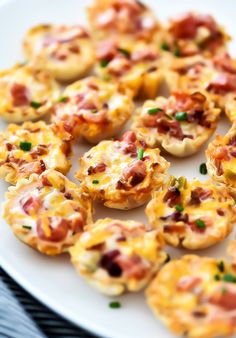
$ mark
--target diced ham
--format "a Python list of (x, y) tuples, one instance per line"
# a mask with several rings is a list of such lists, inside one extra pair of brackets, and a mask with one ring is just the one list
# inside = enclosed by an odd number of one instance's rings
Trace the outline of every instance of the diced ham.
[(85, 221), (82, 213), (79, 214), (74, 218), (71, 220), (70, 228), (76, 233), (84, 231), (83, 230), (84, 225)]
[(161, 119), (157, 121), (157, 129), (159, 133), (165, 134), (169, 134), (170, 136), (175, 138), (179, 140), (183, 140), (185, 138), (185, 134), (184, 136), (180, 123), (177, 121), (165, 119)]
[(105, 163), (98, 163), (98, 164), (94, 166), (90, 166), (88, 169), (88, 175), (99, 173), (103, 172), (105, 171), (107, 166), (106, 165)]
[(180, 204), (181, 200), (181, 194), (178, 188), (174, 187), (170, 187), (165, 195), (163, 199), (163, 202), (166, 202), (169, 207), (173, 207), (178, 204)]
[(57, 30), (59, 31), (57, 33), (56, 31), (55, 38), (56, 40), (61, 43), (67, 43), (73, 40), (80, 38), (85, 38), (89, 37), (89, 36), (85, 29), (82, 27), (78, 25), (69, 27), (66, 26), (63, 26)]
[(191, 198), (189, 204), (192, 205), (200, 205), (200, 203), (206, 199), (208, 199), (212, 194), (212, 190), (208, 189), (200, 188), (202, 187), (198, 187), (191, 191)]
[(147, 47), (145, 48), (134, 51), (131, 55), (131, 60), (135, 62), (146, 61), (153, 61), (157, 59), (158, 55), (154, 50), (148, 49)]
[(117, 57), (116, 57), (110, 61), (107, 67), (108, 72), (113, 75), (118, 77), (121, 76), (128, 71), (131, 67), (131, 61), (126, 58), (125, 56), (121, 55), (117, 55)]
[(210, 81), (206, 87), (206, 90), (211, 91), (215, 93), (221, 93), (228, 92), (236, 90), (236, 76), (228, 73), (219, 73), (215, 78)]
[(147, 268), (144, 264), (139, 256), (134, 256), (130, 257), (122, 255), (119, 255), (115, 260), (119, 265), (122, 269), (124, 274), (129, 278), (141, 279), (145, 276), (147, 272)]
[(132, 157), (136, 157), (137, 155), (137, 148), (135, 144), (136, 140), (136, 136), (134, 132), (130, 131), (128, 131), (122, 136), (120, 144), (120, 148), (124, 154), (128, 154)]
[(96, 56), (98, 60), (108, 60), (108, 61), (112, 60), (115, 56), (117, 52), (117, 44), (114, 40), (110, 39), (108, 39), (99, 42), (96, 47)]
[(120, 140), (121, 141), (127, 142), (130, 143), (134, 143), (137, 139), (135, 133), (132, 131), (128, 131), (124, 133)]
[(114, 8), (112, 7), (110, 7), (98, 15), (96, 21), (98, 27), (101, 28), (109, 28), (114, 22), (116, 18), (116, 12)]
[[(222, 308), (227, 311), (236, 310), (236, 285), (226, 284), (221, 283), (220, 285), (210, 297), (209, 300), (210, 303), (218, 306)], [(225, 291), (223, 292), (222, 293), (222, 289), (223, 287)]]
[[(40, 239), (45, 241), (54, 242), (59, 242), (64, 241), (66, 237), (70, 226), (70, 221), (66, 220), (59, 216), (55, 216), (51, 217), (47, 217), (46, 219), (38, 218), (37, 223), (37, 233)], [(44, 229), (43, 222), (46, 222), (46, 226), (44, 226), (48, 228), (47, 230)], [(47, 235), (47, 231), (48, 229), (48, 233)]]
[(146, 175), (146, 166), (144, 162), (140, 160), (135, 160), (130, 164), (123, 170), (122, 177), (126, 182), (130, 182), (131, 186), (134, 186), (142, 182), (144, 179)]
[(180, 279), (177, 283), (176, 287), (178, 291), (187, 291), (185, 292), (191, 291), (197, 286), (201, 283), (202, 279), (200, 277), (194, 276), (190, 276), (186, 275), (181, 278)]
[(23, 163), (19, 165), (19, 172), (21, 173), (25, 173), (25, 172), (29, 173), (33, 173), (40, 174), (44, 171), (46, 170), (46, 166), (42, 159), (38, 161), (35, 161), (27, 163)]
[(213, 59), (213, 62), (216, 68), (221, 71), (234, 74), (236, 73), (236, 68), (234, 64), (233, 60), (229, 54), (225, 52), (226, 53), (221, 54), (217, 54)]
[(40, 208), (41, 207), (41, 203), (39, 198), (34, 196), (25, 196), (27, 197), (23, 197), (19, 202), (23, 210), (27, 215), (36, 214)]
[(29, 97), (29, 93), (28, 90), (25, 85), (17, 83), (13, 83), (13, 84), (10, 89), (11, 97), (12, 95), (13, 105), (17, 107), (20, 106), (28, 105), (30, 101)]

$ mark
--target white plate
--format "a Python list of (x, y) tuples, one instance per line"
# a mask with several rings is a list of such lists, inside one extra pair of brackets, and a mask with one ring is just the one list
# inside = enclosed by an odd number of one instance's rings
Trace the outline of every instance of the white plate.
[[(111, 310), (108, 305), (110, 300), (89, 287), (76, 273), (70, 264), (68, 255), (52, 258), (41, 255), (21, 243), (15, 238), (7, 225), (2, 220), (0, 230), (0, 263), (5, 270), (29, 292), (52, 309), (74, 323), (103, 337), (116, 338), (168, 338), (172, 336), (160, 322), (156, 320), (147, 306), (142, 293), (125, 295), (119, 298), (123, 308), (116, 310)], [(83, 0), (0, 0), (0, 38), (1, 42), (0, 68), (9, 67), (17, 61), (22, 60), (21, 51), (21, 40), (24, 33), (30, 26), (41, 22), (70, 23), (85, 22), (84, 8), (90, 1)], [(197, 10), (215, 15), (217, 19), (225, 25), (230, 33), (236, 37), (235, 15), (236, 9), (236, 3), (232, 0), (183, 0), (179, 1), (173, 0), (163, 1), (150, 0), (146, 3), (152, 6), (158, 16), (163, 19), (170, 15), (186, 10)], [(185, 175), (189, 178), (198, 177), (204, 181), (205, 177), (198, 174), (199, 163), (204, 162), (204, 149), (200, 153), (187, 159), (178, 159), (168, 158), (172, 165), (170, 172), (176, 175)], [(142, 208), (121, 212), (102, 207), (96, 210), (95, 218), (108, 216), (124, 219), (134, 219), (147, 222)], [(200, 253), (205, 255), (224, 256), (227, 240), (225, 242)], [(77, 144), (75, 148), (74, 165), (69, 175), (72, 179), (76, 168), (77, 157), (89, 148), (84, 144)], [(0, 203), (4, 198), (4, 193), (7, 188), (7, 184), (0, 182)], [(226, 120), (221, 122), (220, 131), (224, 133), (230, 127)], [(169, 250), (173, 256), (178, 257), (183, 251)], [(236, 51), (236, 45), (231, 44), (231, 50)], [(0, 128), (4, 129), (4, 124), (0, 122)]]

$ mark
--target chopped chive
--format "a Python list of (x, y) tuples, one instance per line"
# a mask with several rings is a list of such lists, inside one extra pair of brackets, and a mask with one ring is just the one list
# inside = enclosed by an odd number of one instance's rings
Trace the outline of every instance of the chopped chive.
[(204, 229), (206, 226), (204, 221), (200, 219), (197, 219), (195, 222), (196, 226), (199, 228)]
[(215, 273), (214, 278), (216, 281), (220, 281), (221, 278), (219, 274), (216, 274)]
[(176, 211), (182, 212), (184, 209), (183, 205), (179, 204), (178, 203), (175, 207)]
[(187, 113), (182, 111), (180, 111), (175, 114), (175, 119), (178, 121), (183, 121), (187, 119)]
[(169, 262), (171, 259), (170, 254), (169, 256), (168, 252), (166, 258), (164, 262), (165, 264)]
[(221, 293), (224, 294), (227, 292), (227, 289), (223, 287), (221, 289)]
[(176, 57), (180, 57), (181, 55), (181, 54), (180, 50), (178, 46), (176, 46), (174, 50), (174, 52), (173, 52)]
[(91, 109), (91, 113), (96, 113), (97, 111), (97, 109)]
[(199, 167), (199, 171), (202, 175), (206, 175), (207, 173), (207, 168), (205, 163), (201, 163)]
[(30, 104), (31, 107), (36, 109), (41, 107), (42, 104), (39, 102), (35, 101), (31, 101)]
[(236, 283), (236, 277), (234, 275), (230, 274), (225, 274), (222, 279), (223, 281), (227, 282)]
[(93, 180), (92, 183), (95, 184), (99, 184), (99, 180)]
[(59, 98), (58, 102), (64, 103), (65, 102), (68, 100), (68, 97), (64, 96), (64, 97)]
[(27, 225), (22, 225), (22, 228), (30, 230), (32, 229), (32, 227)]
[(160, 47), (161, 49), (165, 51), (169, 51), (169, 49), (170, 49), (168, 44), (165, 42), (163, 42)]
[(100, 62), (100, 66), (103, 68), (105, 68), (109, 63), (109, 61), (104, 59), (105, 60), (101, 60)]
[(221, 261), (217, 264), (217, 266), (220, 271), (220, 272), (224, 272), (225, 268), (224, 263), (225, 262)]
[(19, 148), (25, 151), (30, 151), (32, 146), (32, 143), (24, 141), (21, 141), (19, 146), (21, 147)]
[(143, 158), (144, 153), (144, 149), (143, 148), (139, 148), (138, 151), (137, 159), (140, 160), (144, 159)]
[(121, 303), (117, 301), (113, 301), (109, 303), (109, 307), (113, 309), (116, 309), (121, 307)]
[(150, 115), (154, 115), (163, 110), (164, 109), (159, 108), (155, 107), (157, 108), (151, 108), (147, 110), (147, 113)]
[(118, 51), (128, 58), (130, 57), (130, 52), (126, 49), (122, 48), (118, 48)]

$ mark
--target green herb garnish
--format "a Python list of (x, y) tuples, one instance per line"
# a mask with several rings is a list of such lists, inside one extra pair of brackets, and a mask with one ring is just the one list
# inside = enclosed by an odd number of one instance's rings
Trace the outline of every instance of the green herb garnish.
[(151, 108), (147, 110), (147, 113), (150, 115), (154, 115), (163, 110), (164, 109), (158, 108)]
[(198, 218), (195, 222), (196, 226), (201, 229), (204, 229), (206, 226), (205, 222), (203, 220), (199, 219)]
[(200, 164), (199, 168), (199, 172), (203, 175), (206, 175), (207, 173), (207, 168), (205, 163), (201, 163), (203, 164)]
[(169, 51), (170, 49), (169, 45), (165, 42), (163, 42), (160, 47), (161, 49), (165, 51)]
[(99, 180), (96, 180), (96, 179), (91, 182), (94, 184), (99, 184)]
[(179, 204), (178, 203), (175, 207), (176, 211), (182, 212), (184, 209), (183, 205)]
[(20, 145), (20, 149), (24, 151), (30, 151), (32, 146), (32, 143), (24, 141), (21, 141), (19, 147)]
[(220, 272), (224, 272), (225, 268), (224, 263), (225, 262), (221, 261), (217, 264), (217, 266), (220, 271)]
[(143, 158), (144, 153), (144, 149), (143, 148), (139, 148), (138, 151), (137, 159), (140, 160), (144, 159)]
[(31, 107), (36, 109), (40, 108), (42, 104), (39, 102), (35, 101), (31, 101), (30, 104)]
[(227, 282), (236, 283), (236, 277), (234, 275), (230, 274), (225, 274), (222, 278), (223, 281)]
[(26, 225), (22, 225), (22, 228), (29, 230), (33, 229), (32, 228), (31, 226)]
[(182, 111), (180, 111), (175, 114), (175, 119), (178, 121), (183, 121), (187, 119), (187, 113)]
[(214, 278), (216, 281), (220, 281), (221, 278), (219, 274), (216, 274), (215, 273)]
[(176, 46), (174, 50), (174, 52), (173, 52), (176, 57), (180, 57), (181, 55), (181, 54), (180, 50), (178, 46)]
[(100, 62), (100, 66), (103, 68), (105, 68), (109, 63), (109, 61), (107, 60), (101, 60)]
[(118, 48), (118, 51), (128, 58), (130, 57), (130, 52), (126, 49), (122, 48)]
[(68, 97), (64, 96), (64, 97), (59, 98), (58, 102), (64, 103), (65, 102), (68, 100)]
[(117, 301), (113, 301), (109, 303), (109, 307), (113, 309), (117, 309), (121, 307), (121, 303)]

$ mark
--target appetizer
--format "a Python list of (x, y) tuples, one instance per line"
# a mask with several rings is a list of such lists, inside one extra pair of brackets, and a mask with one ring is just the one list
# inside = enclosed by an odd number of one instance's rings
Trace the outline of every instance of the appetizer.
[(140, 1), (136, 0), (106, 0), (102, 1), (98, 0), (94, 0), (93, 4), (88, 9), (88, 18), (94, 38), (98, 40), (104, 39), (111, 36), (117, 36), (120, 38), (124, 37), (134, 41), (139, 39), (148, 41), (152, 40), (156, 32), (160, 31), (160, 25), (153, 13), (147, 6)]
[(85, 193), (81, 193), (80, 189), (72, 182), (67, 179), (64, 175), (55, 170), (49, 169), (39, 176), (35, 174), (31, 175), (29, 179), (20, 179), (15, 187), (10, 187), (6, 195), (6, 199), (3, 209), (3, 216), (12, 229), (14, 233), (22, 242), (43, 253), (49, 255), (55, 255), (67, 251), (70, 246), (74, 244), (79, 237), (85, 225), (92, 222), (91, 209), (91, 203), (88, 197)]
[(26, 34), (23, 43), (24, 52), (26, 59), (32, 62), (36, 68), (49, 70), (57, 80), (67, 82), (80, 78), (90, 71), (95, 60), (94, 53), (94, 48), (89, 34), (81, 25), (71, 25), (73, 26), (64, 25), (46, 24), (48, 25), (39, 25), (32, 27)]
[(47, 169), (55, 169), (65, 174), (69, 171), (71, 164), (67, 157), (70, 155), (71, 141), (71, 136), (59, 125), (47, 125), (42, 121), (37, 122), (26, 122), (22, 125), (10, 124), (6, 131), (0, 132), (0, 178), (4, 179), (11, 184), (15, 184), (20, 179), (27, 178), (34, 173), (39, 175), (40, 174)]
[(167, 28), (162, 30), (162, 32), (156, 35), (161, 50), (170, 53), (176, 57), (189, 57), (197, 54), (201, 54), (207, 57), (210, 57), (227, 48), (227, 43), (231, 38), (226, 34), (224, 30), (215, 20), (212, 16), (193, 12), (185, 12), (170, 19)]
[(63, 122), (64, 128), (76, 138), (81, 135), (88, 141), (91, 143), (96, 143), (103, 139), (111, 137), (118, 134), (131, 115), (134, 105), (130, 94), (127, 90), (120, 88), (119, 84), (107, 82), (95, 77), (89, 77), (69, 85), (65, 90), (59, 101), (54, 107), (52, 118), (52, 121), (56, 122)]
[(49, 72), (45, 70), (37, 70), (29, 65), (22, 65), (18, 64), (9, 69), (0, 72), (0, 116), (7, 121), (17, 123), (32, 120), (37, 120), (47, 113), (51, 109), (53, 102), (57, 100), (59, 96), (59, 88)]
[(146, 97), (151, 98), (156, 97), (158, 90), (164, 79), (163, 70), (162, 72), (161, 65), (162, 61), (156, 45), (154, 44), (149, 44), (142, 42), (131, 43), (128, 41), (122, 41), (111, 38), (109, 39), (98, 42), (96, 48), (96, 55), (97, 63), (95, 69), (96, 74), (104, 80), (117, 82), (126, 88), (129, 88), (133, 93), (133, 97)]
[(145, 142), (150, 147), (156, 147), (161, 146), (164, 150), (173, 155), (179, 157), (189, 156), (197, 152), (200, 148), (212, 135), (216, 128), (220, 112), (220, 109), (215, 108), (214, 103), (203, 94), (199, 92), (195, 92), (191, 94), (181, 91), (173, 92), (170, 97), (166, 98), (162, 97), (157, 97), (154, 101), (147, 100), (142, 107), (137, 109), (132, 128), (136, 133), (138, 139)]
[(174, 334), (191, 338), (207, 338), (232, 336), (236, 331), (235, 315), (236, 303), (236, 271), (234, 266), (220, 259), (200, 257), (193, 255), (185, 255), (181, 259), (172, 261), (165, 265), (147, 289), (146, 294), (148, 303), (154, 313)]
[(206, 248), (224, 240), (232, 230), (233, 225), (235, 221), (235, 204), (234, 199), (230, 196), (225, 188), (218, 190), (216, 186), (209, 180), (202, 182), (195, 180), (188, 182), (183, 176), (176, 180), (173, 176), (161, 192), (155, 192), (152, 199), (147, 206), (146, 211), (150, 224), (155, 228), (159, 228), (163, 229), (165, 241), (173, 247), (182, 247), (193, 250)]
[(87, 227), (85, 231), (76, 243), (70, 250), (71, 258), (72, 262), (81, 275), (85, 278), (88, 283), (102, 293), (112, 296), (121, 294), (126, 291), (137, 292), (146, 285), (165, 261), (168, 255), (162, 250), (164, 243), (162, 235), (156, 230), (150, 230), (144, 224), (134, 221), (127, 221), (105, 218), (97, 221), (93, 224)]
[(216, 183), (226, 188), (236, 197), (236, 124), (235, 122), (225, 136), (218, 135), (209, 145), (206, 151), (208, 173), (214, 181)]
[(144, 142), (140, 143), (136, 138), (134, 133), (129, 131), (125, 133), (120, 140), (112, 141), (101, 141), (98, 145), (93, 147), (80, 158), (80, 168), (76, 175), (80, 182), (82, 190), (88, 193), (94, 200), (98, 200), (103, 202), (105, 206), (112, 208), (123, 209), (129, 209), (137, 207), (145, 203), (150, 198), (152, 191), (161, 187), (166, 176), (166, 170), (170, 165), (160, 154), (159, 149), (151, 149), (147, 148)]

